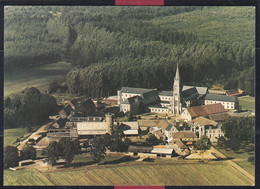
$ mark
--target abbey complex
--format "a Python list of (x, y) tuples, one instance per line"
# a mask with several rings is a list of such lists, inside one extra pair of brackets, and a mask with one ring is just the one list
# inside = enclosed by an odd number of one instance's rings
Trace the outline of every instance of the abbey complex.
[(133, 87), (122, 87), (122, 89), (118, 91), (118, 103), (120, 106), (120, 111), (126, 112), (129, 111), (134, 114), (138, 114), (146, 112), (161, 113), (168, 113), (178, 115), (182, 114), (186, 109), (190, 107), (220, 103), (225, 109), (238, 109), (239, 105), (237, 97), (233, 96), (222, 95), (212, 94), (208, 94), (208, 87), (190, 86), (181, 86), (181, 79), (179, 73), (178, 64), (173, 84), (173, 91), (159, 91), (156, 89), (132, 88)]

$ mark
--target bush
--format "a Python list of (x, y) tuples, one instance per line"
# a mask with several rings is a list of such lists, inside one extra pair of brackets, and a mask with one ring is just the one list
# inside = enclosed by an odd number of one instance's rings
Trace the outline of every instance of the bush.
[(6, 146), (4, 149), (4, 168), (6, 169), (10, 167), (14, 167), (18, 165), (19, 160), (18, 153), (18, 149), (16, 147), (10, 146)]
[(255, 162), (255, 156), (251, 156), (249, 157), (248, 158), (248, 162), (251, 162), (253, 165)]
[(36, 149), (33, 147), (28, 145), (24, 147), (21, 151), (21, 158), (22, 160), (31, 159), (36, 159)]
[(254, 148), (254, 144), (249, 144), (249, 145), (245, 147), (245, 152), (250, 152), (254, 151), (255, 147)]

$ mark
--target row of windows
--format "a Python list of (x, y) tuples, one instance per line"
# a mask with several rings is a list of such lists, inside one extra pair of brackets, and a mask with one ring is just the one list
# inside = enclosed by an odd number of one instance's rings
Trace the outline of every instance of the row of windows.
[(229, 104), (229, 102), (225, 102), (213, 101), (206, 101), (205, 105), (206, 103), (206, 105), (209, 104), (221, 103), (224, 107), (229, 109), (229, 108), (233, 109), (234, 107), (234, 103), (230, 103), (230, 107)]
[(160, 97), (162, 101), (163, 100), (170, 100), (168, 101), (172, 100), (172, 97)]
[(157, 109), (151, 108), (151, 112), (164, 112), (168, 113), (168, 110), (166, 109), (167, 110), (163, 109)]

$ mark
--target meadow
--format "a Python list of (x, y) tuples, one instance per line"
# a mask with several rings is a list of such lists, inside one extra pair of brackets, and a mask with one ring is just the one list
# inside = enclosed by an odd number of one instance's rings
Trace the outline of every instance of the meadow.
[(242, 108), (244, 110), (253, 110), (254, 112), (255, 108), (255, 97), (253, 97), (246, 95), (248, 96), (244, 96), (238, 97), (239, 103), (239, 104)]
[(4, 129), (4, 146), (11, 145), (16, 141), (16, 139), (22, 136), (27, 133), (27, 129), (25, 128), (16, 128), (12, 129)]
[(48, 86), (50, 82), (54, 80), (61, 81), (65, 80), (66, 74), (70, 69), (71, 67), (69, 63), (63, 62), (60, 62), (56, 63), (48, 64), (30, 68), (29, 69), (19, 70), (21, 69), (11, 72), (5, 72), (4, 75), (4, 97), (22, 90), (26, 88), (27, 87), (34, 87), (38, 88), (41, 92), (43, 92), (48, 89)]

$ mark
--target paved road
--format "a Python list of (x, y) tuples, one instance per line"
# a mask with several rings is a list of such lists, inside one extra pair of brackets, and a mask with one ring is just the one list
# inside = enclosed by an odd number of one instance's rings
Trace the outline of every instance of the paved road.
[[(248, 178), (254, 182), (255, 181), (255, 177), (254, 176), (250, 174), (234, 162), (231, 160), (226, 160), (228, 161), (224, 161), (227, 163), (232, 166), (232, 167), (236, 169), (244, 175), (248, 177)], [(211, 147), (211, 151), (215, 153), (221, 158), (226, 159), (227, 157), (216, 149), (215, 147)]]

